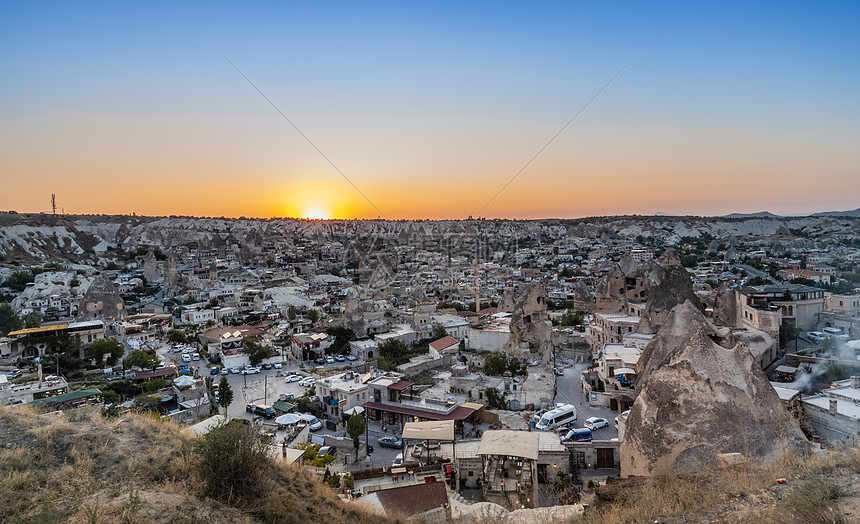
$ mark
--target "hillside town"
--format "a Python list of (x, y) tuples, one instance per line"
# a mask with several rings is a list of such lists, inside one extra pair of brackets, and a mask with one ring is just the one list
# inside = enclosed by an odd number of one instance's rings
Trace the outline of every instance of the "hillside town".
[(232, 419), (244, 419), (266, 437), (273, 458), (317, 472), (344, 500), (377, 512), (443, 522), (488, 510), (503, 512), (551, 507), (576, 513), (586, 492), (610, 478), (696, 472), (702, 468), (773, 458), (789, 449), (822, 450), (857, 446), (860, 433), (860, 218), (851, 216), (713, 218), (703, 217), (610, 217), (574, 220), (361, 221), (168, 217), (30, 215), (0, 212), (0, 405), (62, 411), (96, 407), (111, 415), (140, 409), (203, 433)]

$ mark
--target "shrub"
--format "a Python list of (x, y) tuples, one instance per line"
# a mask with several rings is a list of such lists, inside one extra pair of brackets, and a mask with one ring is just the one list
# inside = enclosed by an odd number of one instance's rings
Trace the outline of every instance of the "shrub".
[(196, 461), (196, 471), (200, 479), (203, 493), (213, 498), (228, 502), (238, 499), (253, 499), (260, 495), (258, 491), (261, 487), (263, 477), (271, 465), (266, 449), (266, 445), (260, 436), (252, 426), (237, 422), (232, 422), (218, 426), (193, 443), (193, 450)]

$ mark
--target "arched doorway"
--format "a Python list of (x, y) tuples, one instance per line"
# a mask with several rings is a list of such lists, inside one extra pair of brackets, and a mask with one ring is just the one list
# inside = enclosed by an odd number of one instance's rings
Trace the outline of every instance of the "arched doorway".
[(368, 351), (367, 354), (367, 360), (372, 359), (374, 355), (373, 356), (373, 351)]
[(23, 358), (35, 358), (35, 357), (39, 356), (39, 352), (37, 348), (34, 346), (27, 346), (22, 353)]

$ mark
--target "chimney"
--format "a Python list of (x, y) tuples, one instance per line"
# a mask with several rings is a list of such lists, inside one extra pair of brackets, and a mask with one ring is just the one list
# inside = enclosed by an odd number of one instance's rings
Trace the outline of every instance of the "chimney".
[(829, 411), (832, 413), (836, 413), (838, 412), (837, 408), (838, 402), (836, 399), (830, 399), (829, 402)]
[(850, 387), (854, 389), (860, 389), (860, 376), (851, 376), (850, 379)]

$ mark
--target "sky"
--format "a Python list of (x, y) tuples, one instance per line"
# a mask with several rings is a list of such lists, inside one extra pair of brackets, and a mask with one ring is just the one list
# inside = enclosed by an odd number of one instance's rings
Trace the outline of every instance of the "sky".
[(461, 218), (547, 218), (656, 213), (710, 215), (767, 210), (781, 215), (860, 208), (860, 6), (859, 2), (285, 2), (112, 2), (3, 2), (0, 11), (0, 210), (51, 212), (51, 193), (56, 195), (58, 213), (272, 217), (428, 219)]

